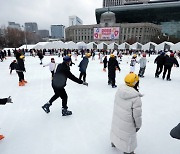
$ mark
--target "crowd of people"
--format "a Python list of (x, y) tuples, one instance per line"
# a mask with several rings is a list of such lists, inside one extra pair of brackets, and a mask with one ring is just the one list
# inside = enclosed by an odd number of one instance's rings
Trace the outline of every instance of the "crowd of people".
[[(139, 86), (140, 78), (144, 77), (147, 61), (146, 56), (147, 52), (142, 51), (138, 52), (136, 51), (134, 52), (129, 52), (131, 58), (128, 64), (129, 66), (129, 73), (124, 79), (124, 84), (119, 87), (116, 93), (114, 102), (114, 106), (111, 130), (111, 146), (119, 149), (125, 153), (123, 154), (134, 154), (134, 150), (136, 149), (137, 145), (136, 133), (138, 132), (141, 127), (142, 121), (142, 107), (141, 97), (143, 96), (139, 91)], [(48, 64), (44, 64), (43, 67), (49, 66), (49, 69), (52, 75), (52, 87), (54, 91), (54, 95), (50, 98), (48, 102), (43, 105), (42, 108), (46, 113), (50, 113), (50, 108), (55, 100), (60, 97), (62, 100), (62, 116), (67, 116), (72, 115), (72, 111), (68, 110), (68, 96), (65, 89), (67, 80), (68, 78), (76, 83), (88, 86), (86, 79), (87, 73), (87, 69), (90, 57), (95, 61), (95, 55), (98, 53), (98, 58), (103, 65), (103, 71), (108, 71), (108, 79), (107, 83), (113, 88), (117, 88), (115, 77), (116, 79), (116, 71), (121, 71), (119, 64), (121, 63), (123, 55), (128, 54), (117, 50), (109, 52), (105, 50), (101, 50), (100, 52), (93, 50), (65, 50), (51, 50), (51, 54), (56, 53), (59, 57), (62, 56), (64, 61), (58, 65), (53, 57)], [(179, 67), (178, 61), (175, 57), (175, 53), (171, 52), (167, 52), (161, 51), (154, 61), (157, 66), (155, 73), (155, 78), (159, 78), (160, 74), (163, 72), (162, 78), (164, 81), (165, 77), (167, 81), (171, 81), (171, 70), (173, 66)], [(9, 67), (10, 69), (10, 75), (14, 69), (19, 77), (19, 86), (24, 86), (27, 82), (24, 76), (24, 72), (26, 72), (24, 61), (25, 54), (25, 50), (18, 50), (14, 52), (15, 59), (17, 60), (13, 60)], [(73, 64), (71, 56), (73, 54), (76, 58), (79, 54), (82, 58), (78, 66), (80, 73), (79, 78), (73, 75), (70, 70), (70, 66)], [(46, 50), (31, 50), (30, 55), (34, 57), (38, 56), (40, 60), (40, 64), (43, 64), (43, 60)], [(171, 131), (170, 135), (175, 138), (180, 139), (180, 123)], [(9, 97), (0, 100), (0, 104), (12, 103), (11, 98)], [(136, 63), (139, 64), (139, 71), (138, 76), (135, 72)], [(4, 136), (0, 134), (0, 140), (4, 138)], [(139, 55), (139, 60), (136, 59)], [(106, 57), (109, 55), (109, 59)], [(167, 71), (168, 73), (166, 77)]]

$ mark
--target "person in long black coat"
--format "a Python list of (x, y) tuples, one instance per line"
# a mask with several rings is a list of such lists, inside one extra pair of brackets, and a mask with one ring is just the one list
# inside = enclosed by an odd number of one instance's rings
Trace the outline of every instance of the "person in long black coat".
[(116, 61), (116, 57), (112, 54), (111, 53), (108, 63), (108, 85), (112, 85), (112, 88), (116, 88), (118, 86), (116, 85), (115, 84), (116, 70), (117, 68), (120, 72), (120, 68), (117, 59)]
[(49, 108), (55, 100), (60, 97), (62, 100), (62, 116), (67, 116), (72, 114), (72, 111), (66, 110), (68, 109), (67, 102), (68, 97), (66, 92), (64, 88), (66, 85), (67, 78), (68, 78), (77, 83), (86, 85), (83, 81), (74, 76), (70, 71), (70, 69), (69, 65), (71, 61), (71, 58), (69, 56), (65, 56), (63, 59), (63, 63), (62, 63), (58, 65), (52, 81), (52, 87), (54, 91), (55, 94), (54, 95), (47, 103), (42, 106), (43, 110), (47, 113), (51, 112)]
[(167, 55), (165, 57), (164, 68), (163, 77), (162, 78), (164, 79), (166, 75), (167, 70), (168, 72), (166, 79), (169, 81), (171, 81), (170, 77), (171, 73), (171, 70), (174, 64), (175, 65), (178, 67), (179, 67), (179, 64), (177, 60), (174, 56), (174, 53), (167, 53)]
[(165, 53), (163, 52), (161, 52), (160, 55), (159, 55), (155, 58), (154, 63), (158, 64), (157, 65), (155, 75), (155, 76), (157, 79), (163, 70), (163, 68), (165, 60)]
[(40, 65), (44, 64), (42, 62), (43, 57), (44, 58), (42, 51), (40, 49), (40, 52), (39, 50), (37, 54), (40, 60)]

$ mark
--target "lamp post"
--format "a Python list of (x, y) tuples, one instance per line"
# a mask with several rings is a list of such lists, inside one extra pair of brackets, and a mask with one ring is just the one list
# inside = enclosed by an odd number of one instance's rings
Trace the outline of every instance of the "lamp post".
[(22, 25), (22, 26), (24, 29), (24, 36), (26, 48), (27, 51), (27, 41), (26, 30), (25, 26)]

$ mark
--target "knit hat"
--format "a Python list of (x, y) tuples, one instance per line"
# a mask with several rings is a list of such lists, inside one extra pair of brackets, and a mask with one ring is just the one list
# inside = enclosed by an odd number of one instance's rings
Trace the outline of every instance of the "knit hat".
[(116, 56), (114, 54), (110, 54), (110, 58), (111, 56), (112, 58)]
[(64, 57), (63, 58), (63, 62), (70, 62), (71, 61), (71, 57), (67, 56), (66, 56)]
[(25, 58), (24, 55), (21, 55), (20, 58), (21, 59)]
[(138, 56), (135, 54), (134, 53), (133, 58), (136, 58)]
[(127, 86), (134, 87), (139, 80), (138, 74), (137, 76), (135, 73), (130, 73), (127, 75), (126, 76), (124, 80)]
[(85, 56), (89, 58), (91, 55), (90, 53), (86, 53)]

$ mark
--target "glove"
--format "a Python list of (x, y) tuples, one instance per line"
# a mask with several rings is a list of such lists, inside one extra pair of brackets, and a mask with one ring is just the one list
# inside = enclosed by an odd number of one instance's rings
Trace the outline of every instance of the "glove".
[(138, 132), (140, 128), (136, 128), (136, 132)]
[(13, 103), (10, 95), (7, 99), (7, 103)]
[(83, 86), (84, 85), (88, 86), (88, 83), (87, 82), (83, 82)]

